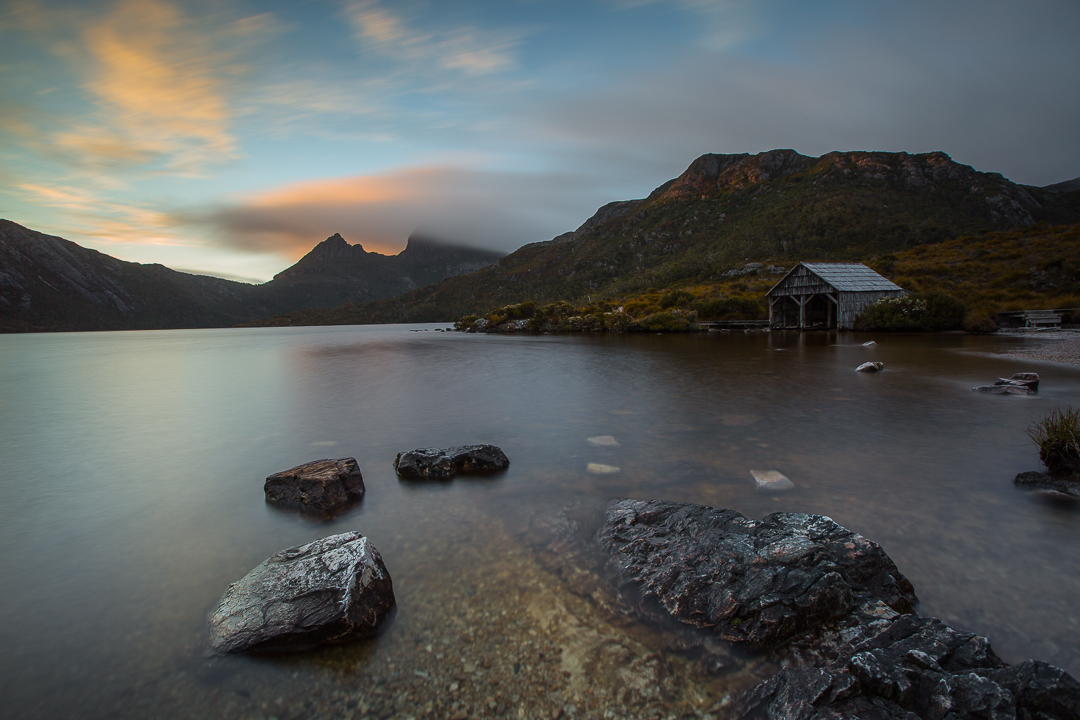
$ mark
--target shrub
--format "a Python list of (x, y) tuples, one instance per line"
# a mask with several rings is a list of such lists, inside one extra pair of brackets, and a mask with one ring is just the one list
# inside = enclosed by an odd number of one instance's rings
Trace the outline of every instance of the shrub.
[(651, 314), (656, 312), (660, 309), (656, 304), (644, 299), (637, 299), (627, 302), (624, 306), (624, 311), (629, 314), (636, 317)]
[(987, 334), (995, 332), (998, 328), (996, 323), (987, 310), (972, 310), (965, 313), (962, 327), (965, 331), (976, 334)]
[(941, 292), (914, 293), (898, 298), (884, 298), (866, 308), (855, 321), (855, 329), (860, 330), (897, 331), (935, 331), (956, 329), (961, 327), (964, 321), (965, 309), (963, 303), (953, 297)]
[(705, 320), (746, 320), (761, 319), (767, 316), (766, 310), (762, 306), (760, 301), (745, 297), (725, 298), (702, 301), (694, 304), (700, 317)]
[(689, 320), (682, 316), (671, 312), (657, 312), (630, 324), (629, 329), (633, 331), (658, 332), (675, 332), (684, 331), (689, 328)]
[(1040, 420), (1033, 422), (1026, 431), (1039, 450), (1039, 456), (1052, 475), (1067, 476), (1080, 476), (1080, 409), (1074, 410), (1070, 407), (1063, 413), (1059, 407)]
[(665, 310), (674, 307), (684, 307), (695, 300), (694, 296), (690, 292), (683, 290), (669, 290), (662, 295), (659, 302), (660, 308)]
[(479, 318), (475, 315), (466, 315), (455, 322), (455, 329), (461, 331), (467, 331), (475, 328), (476, 322)]

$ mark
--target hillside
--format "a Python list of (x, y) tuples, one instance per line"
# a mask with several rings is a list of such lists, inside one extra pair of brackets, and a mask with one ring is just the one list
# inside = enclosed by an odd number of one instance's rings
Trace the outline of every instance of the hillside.
[(1043, 188), (1016, 185), (996, 173), (981, 173), (940, 153), (913, 155), (905, 153), (835, 152), (814, 159), (787, 149), (752, 155), (705, 155), (695, 160), (681, 176), (658, 187), (647, 198), (607, 204), (577, 230), (548, 241), (525, 246), (486, 269), (386, 300), (273, 319), (268, 324), (447, 321), (523, 301), (582, 303), (635, 296), (649, 290), (718, 283), (729, 272), (754, 261), (788, 265), (799, 260), (860, 260), (987, 232), (1080, 222), (1080, 191), (1069, 182)]
[(338, 234), (318, 244), (310, 253), (266, 284), (254, 285), (174, 271), (161, 265), (126, 262), (58, 237), (46, 235), (0, 218), (0, 332), (68, 331), (227, 327), (281, 313), (388, 297), (453, 276), (470, 272), (496, 261), (502, 253), (446, 245), (424, 238), (410, 238), (406, 249), (394, 257), (367, 252), (359, 245), (350, 245)]
[(144, 265), (120, 260), (61, 238), (36, 232), (6, 220), (0, 220), (0, 332), (15, 332), (74, 330), (115, 330), (227, 326), (275, 309), (254, 299), (251, 285), (210, 277), (177, 272), (160, 265)]
[(957, 298), (974, 311), (990, 314), (1002, 311), (1080, 307), (1080, 225), (1050, 227), (1037, 226), (1009, 232), (986, 233), (919, 247), (871, 259), (870, 265), (906, 289), (918, 292), (943, 291)]

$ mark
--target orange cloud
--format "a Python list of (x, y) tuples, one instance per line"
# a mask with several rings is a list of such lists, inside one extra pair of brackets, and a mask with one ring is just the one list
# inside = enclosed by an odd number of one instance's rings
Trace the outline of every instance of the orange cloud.
[[(238, 158), (238, 145), (232, 130), (235, 111), (229, 101), (244, 70), (237, 57), (274, 30), (272, 17), (264, 14), (233, 21), (215, 13), (194, 16), (185, 13), (180, 4), (169, 0), (117, 0), (103, 13), (95, 6), (53, 7), (34, 0), (13, 0), (13, 13), (0, 22), (0, 32), (28, 34), (55, 55), (68, 63), (90, 107), (77, 114), (61, 115), (54, 109), (45, 113), (30, 96), (6, 98), (0, 116), (0, 129), (20, 138), (22, 143), (72, 165), (100, 169), (107, 167), (137, 167), (174, 172), (198, 173), (208, 166)], [(57, 78), (61, 88), (67, 79)]]
[(336, 232), (367, 249), (390, 254), (400, 251), (411, 234), (418, 231), (431, 236), (468, 245), (512, 250), (528, 242), (547, 239), (578, 226), (593, 209), (586, 178), (550, 173), (515, 173), (437, 166), (398, 169), (382, 175), (315, 180), (291, 184), (239, 199), (228, 206), (175, 214), (175, 223), (207, 226), (227, 246), (253, 252), (276, 252), (294, 259), (304, 254), (316, 243)]
[(84, 42), (95, 69), (86, 86), (108, 117), (107, 127), (89, 126), (59, 135), (58, 141), (64, 146), (104, 160), (143, 164), (153, 157), (167, 158), (166, 165), (189, 169), (207, 161), (236, 157), (236, 144), (228, 129), (230, 116), (226, 106), (219, 64), (222, 58), (208, 38), (174, 6), (163, 0), (120, 0), (112, 14), (84, 32)]
[(62, 210), (67, 223), (59, 231), (66, 235), (91, 237), (101, 242), (111, 244), (166, 245), (188, 245), (192, 242), (182, 239), (175, 231), (176, 224), (169, 214), (136, 205), (106, 201), (87, 189), (64, 186), (47, 186), (30, 183), (21, 183), (16, 186), (19, 193), (37, 204)]

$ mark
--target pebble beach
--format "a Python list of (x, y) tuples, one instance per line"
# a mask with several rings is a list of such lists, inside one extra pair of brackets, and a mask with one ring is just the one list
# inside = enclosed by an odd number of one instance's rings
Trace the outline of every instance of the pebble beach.
[(1011, 358), (1076, 365), (1080, 365), (1080, 327), (1060, 330), (1031, 332), (1017, 331), (1002, 332), (997, 334), (1031, 338), (1041, 341), (1037, 344), (996, 354)]

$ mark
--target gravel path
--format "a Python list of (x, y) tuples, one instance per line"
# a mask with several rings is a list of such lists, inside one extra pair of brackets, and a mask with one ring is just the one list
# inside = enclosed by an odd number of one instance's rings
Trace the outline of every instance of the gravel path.
[(998, 334), (1038, 339), (1042, 341), (1037, 345), (1015, 349), (1005, 352), (995, 353), (1002, 356), (1020, 359), (1043, 361), (1074, 365), (1080, 365), (1080, 329), (1067, 329), (1059, 331), (1023, 332), (1010, 332)]

